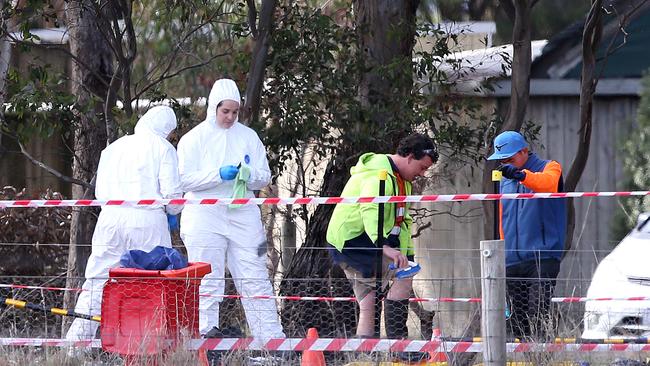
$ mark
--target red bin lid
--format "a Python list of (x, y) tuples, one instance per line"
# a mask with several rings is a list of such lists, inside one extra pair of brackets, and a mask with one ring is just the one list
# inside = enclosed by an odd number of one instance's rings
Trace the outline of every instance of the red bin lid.
[(209, 263), (199, 262), (191, 262), (186, 268), (174, 270), (144, 270), (140, 269), (119, 267), (110, 269), (109, 274), (110, 278), (126, 277), (151, 278), (161, 277), (164, 278), (201, 278), (211, 272), (211, 266)]

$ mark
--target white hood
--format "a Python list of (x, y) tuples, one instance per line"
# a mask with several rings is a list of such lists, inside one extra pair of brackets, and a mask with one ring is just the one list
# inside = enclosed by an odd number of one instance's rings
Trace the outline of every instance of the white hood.
[(210, 121), (216, 123), (216, 110), (219, 103), (225, 100), (231, 100), (241, 104), (241, 100), (240, 93), (236, 84), (232, 79), (220, 79), (214, 83), (208, 98), (208, 103), (206, 117), (206, 121)]
[[(178, 163), (175, 148), (165, 139), (176, 126), (176, 118), (172, 109), (165, 106), (158, 106), (151, 109), (141, 117), (136, 126), (134, 134), (121, 137), (106, 148), (102, 152), (97, 172), (95, 195), (99, 200), (118, 199), (131, 200), (173, 198), (180, 197), (182, 192), (178, 170)], [(150, 205), (148, 209), (157, 209), (163, 205)]]
[(147, 111), (138, 121), (134, 130), (135, 134), (147, 133), (151, 133), (166, 139), (171, 132), (177, 127), (177, 122), (175, 114), (172, 108), (165, 106), (156, 106)]
[[(271, 176), (265, 148), (256, 132), (236, 121), (230, 128), (222, 128), (216, 124), (216, 107), (221, 101), (228, 100), (240, 102), (240, 94), (234, 81), (229, 79), (221, 79), (215, 82), (208, 98), (208, 112), (205, 120), (182, 136), (178, 144), (179, 170), (186, 198), (199, 198), (232, 197), (234, 180), (223, 181), (220, 176), (220, 168), (226, 165), (232, 165), (247, 164), (250, 169), (250, 177), (246, 185), (248, 189), (246, 197), (254, 197), (254, 191), (264, 188), (270, 181)], [(219, 210), (227, 207), (210, 206), (199, 209), (201, 218), (192, 223), (186, 219), (184, 224), (187, 229), (189, 225), (203, 225), (202, 221), (211, 222), (212, 218), (206, 216), (205, 211), (214, 211), (217, 218), (223, 213)], [(259, 215), (258, 207), (250, 206), (249, 208), (241, 207), (236, 212), (255, 212)], [(224, 222), (226, 229), (228, 224)], [(188, 212), (186, 208), (184, 215)]]

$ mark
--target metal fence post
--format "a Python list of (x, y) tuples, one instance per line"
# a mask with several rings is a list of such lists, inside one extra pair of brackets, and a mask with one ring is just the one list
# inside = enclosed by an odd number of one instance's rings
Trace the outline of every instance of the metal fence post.
[(481, 314), (481, 331), (482, 335), (484, 366), (501, 366), (506, 364), (506, 324), (505, 311), (506, 293), (505, 270), (505, 242), (501, 240), (480, 241), (481, 259), (481, 287), (482, 291)]

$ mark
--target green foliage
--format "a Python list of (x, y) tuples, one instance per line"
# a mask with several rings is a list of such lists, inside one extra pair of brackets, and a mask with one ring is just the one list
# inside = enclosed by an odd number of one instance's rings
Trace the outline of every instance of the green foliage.
[[(75, 121), (74, 111), (76, 98), (67, 91), (67, 78), (56, 67), (35, 55), (32, 59), (25, 57), (27, 63), (16, 68), (10, 67), (6, 76), (5, 92), (7, 96), (3, 107), (4, 119), (0, 121), (0, 131), (24, 143), (34, 136), (46, 138), (56, 133), (63, 134), (70, 132)], [(11, 31), (17, 31), (22, 38), (23, 42), (17, 43), (17, 52), (30, 53), (34, 48), (33, 44), (40, 42), (40, 38), (30, 32), (34, 28), (44, 21), (51, 20), (53, 12), (49, 0), (27, 0), (18, 7), (12, 6), (11, 2), (3, 2), (2, 13), (2, 35), (8, 37)], [(10, 20), (15, 23), (15, 29), (9, 29)]]
[[(248, 50), (243, 50), (248, 33), (245, 4), (241, 2), (216, 2), (201, 0), (187, 1), (155, 0), (133, 2), (133, 20), (137, 41), (138, 54), (133, 66), (134, 97), (156, 99), (159, 95), (175, 97), (190, 97), (194, 99), (207, 96), (213, 81), (221, 76), (230, 74), (233, 70), (232, 65), (240, 53), (249, 54)], [(162, 82), (151, 85), (159, 80)]]
[(68, 126), (74, 123), (75, 97), (65, 91), (66, 81), (59, 74), (52, 71), (49, 64), (42, 65), (32, 64), (26, 73), (20, 73), (14, 68), (10, 69), (7, 76), (7, 91), (9, 98), (5, 101), (10, 105), (5, 111), (6, 119), (0, 122), (1, 131), (18, 138), (21, 142), (26, 142), (31, 136), (50, 137), (56, 132), (60, 133), (68, 131)]
[[(622, 141), (621, 153), (623, 162), (623, 176), (620, 189), (628, 191), (647, 190), (650, 185), (650, 153), (650, 75), (645, 75), (642, 80), (643, 86), (639, 103), (636, 125)], [(613, 239), (618, 242), (633, 228), (640, 213), (650, 211), (650, 199), (647, 195), (639, 197), (630, 197), (620, 201), (621, 210), (616, 213), (612, 231)]]
[[(382, 67), (377, 73), (391, 80), (403, 74), (412, 75), (417, 81), (409, 91), (387, 105), (362, 106), (358, 97), (358, 90), (364, 70), (364, 57), (359, 49), (355, 29), (351, 26), (339, 24), (319, 10), (294, 4), (281, 8), (280, 20), (273, 35), (267, 70), (267, 81), (263, 95), (262, 106), (265, 115), (264, 120), (254, 122), (254, 127), (261, 131), (266, 145), (272, 152), (270, 162), (275, 173), (280, 175), (291, 161), (299, 164), (306, 154), (313, 154), (319, 163), (333, 158), (345, 163), (364, 151), (393, 152), (400, 138), (412, 130), (430, 130), (452, 163), (470, 163), (476, 165), (482, 160), (485, 135), (493, 117), (481, 110), (477, 101), (454, 94), (455, 81), (449, 75), (464, 76), (473, 71), (461, 66), (461, 61), (443, 62), (456, 38), (430, 26), (421, 26), (418, 32), (436, 35), (433, 51), (416, 53), (413, 58)], [(378, 124), (371, 121), (376, 112), (390, 117)]]
[[(386, 94), (397, 96), (388, 103), (372, 103), (363, 106), (359, 99), (359, 86), (367, 70), (366, 61), (358, 45), (358, 32), (349, 15), (340, 20), (341, 11), (335, 12), (337, 20), (322, 12), (319, 7), (288, 2), (277, 9), (261, 104), (263, 120), (253, 122), (269, 149), (273, 171), (279, 176), (286, 168), (288, 162), (301, 163), (307, 153), (319, 163), (326, 162), (332, 157), (345, 165), (363, 151), (392, 152), (401, 137), (414, 130), (432, 131), (449, 164), (480, 164), (484, 155), (489, 127), (495, 124), (494, 118), (476, 100), (455, 94), (457, 79), (465, 78), (475, 70), (459, 61), (446, 59), (457, 42), (456, 35), (449, 35), (431, 25), (418, 27), (419, 34), (434, 35), (430, 52), (421, 52), (378, 69), (375, 73), (388, 80), (398, 80)], [(152, 102), (179, 97), (206, 97), (214, 80), (220, 77), (231, 77), (243, 85), (250, 62), (251, 46), (245, 3), (212, 2), (206, 1), (145, 0), (133, 3), (133, 18), (137, 48), (129, 82), (117, 90), (119, 101), (127, 105), (134, 99), (147, 99)], [(74, 122), (75, 98), (67, 93), (67, 75), (58, 75), (46, 65), (33, 67), (25, 74), (14, 71), (9, 93), (16, 123), (10, 127), (23, 139), (35, 133), (50, 135), (59, 127)], [(205, 108), (195, 109), (174, 101), (181, 133), (192, 127), (200, 118)], [(36, 7), (19, 17), (21, 27), (28, 33), (31, 26), (41, 17), (51, 16), (44, 6)], [(112, 113), (123, 134), (131, 132), (139, 111), (133, 115), (114, 107)], [(39, 107), (44, 103), (51, 106), (46, 116)], [(377, 115), (386, 116), (380, 123), (375, 123)], [(340, 3), (340, 9), (349, 10), (349, 4)], [(411, 76), (417, 81), (411, 84)]]
[[(233, 71), (232, 64), (248, 52), (234, 52), (245, 47), (245, 39), (236, 37), (247, 34), (245, 3), (241, 2), (216, 2), (201, 0), (186, 1), (170, 0), (132, 1), (132, 19), (135, 34), (136, 54), (133, 64), (116, 64), (131, 52), (126, 37), (120, 44), (122, 49), (113, 45), (114, 71), (129, 69), (128, 74), (118, 74), (118, 79), (127, 82), (116, 89), (118, 103), (126, 105), (135, 100), (146, 99), (132, 112), (117, 107), (108, 106), (121, 134), (131, 133), (138, 118), (153, 103), (166, 99), (190, 97), (194, 100), (207, 95), (214, 80)], [(50, 45), (44, 50), (39, 38), (30, 32), (47, 24), (65, 25), (65, 19), (58, 19), (62, 9), (57, 13), (48, 0), (27, 0), (23, 7), (14, 7), (7, 1), (2, 8), (3, 34), (7, 35), (7, 20), (11, 19), (22, 36), (15, 48), (22, 60), (30, 60), (30, 66), (10, 70), (6, 103), (12, 104), (1, 127), (4, 132), (25, 141), (31, 136), (50, 136), (56, 132), (72, 131), (75, 127), (60, 129), (75, 123), (74, 116), (104, 103), (106, 95), (95, 95), (88, 106), (75, 104), (77, 97), (70, 94), (68, 69), (59, 65), (42, 64), (38, 55), (51, 50), (58, 56), (66, 54), (66, 45), (59, 49)], [(124, 29), (114, 32), (113, 27), (118, 24), (110, 18), (111, 12), (104, 12), (97, 24), (105, 35), (116, 33), (126, 36)], [(104, 128), (104, 113), (97, 113), (98, 128)], [(189, 107), (173, 101), (183, 116)], [(183, 123), (193, 126), (197, 121), (186, 119)], [(87, 12), (100, 11), (99, 7), (88, 7)]]
[[(271, 51), (267, 68), (267, 79), (261, 106), (269, 120), (255, 126), (264, 136), (266, 145), (273, 151), (271, 163), (280, 174), (287, 160), (302, 159), (301, 154), (296, 154), (305, 144), (316, 140), (320, 146), (315, 152), (318, 157), (336, 153), (340, 140), (368, 136), (368, 132), (342, 136), (360, 108), (355, 96), (359, 72), (355, 57), (355, 35), (352, 29), (338, 26), (333, 20), (319, 11), (313, 12), (306, 8), (295, 5), (282, 8), (282, 19), (273, 35)], [(357, 128), (363, 128), (363, 124), (356, 124)]]

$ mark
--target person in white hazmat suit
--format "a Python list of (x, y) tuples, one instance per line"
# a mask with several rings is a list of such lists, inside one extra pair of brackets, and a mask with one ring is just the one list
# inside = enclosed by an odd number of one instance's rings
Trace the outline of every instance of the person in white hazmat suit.
[[(176, 116), (171, 108), (164, 106), (157, 106), (146, 112), (136, 124), (134, 134), (121, 137), (102, 151), (97, 172), (95, 195), (98, 200), (116, 199), (121, 200), (157, 199), (178, 198), (182, 196), (176, 151), (167, 138), (177, 126)], [(183, 205), (171, 205), (165, 206), (158, 204), (138, 207), (103, 206), (92, 237), (92, 252), (88, 260), (85, 273), (86, 279), (74, 310), (79, 313), (97, 315), (101, 312), (102, 290), (111, 268), (119, 266), (121, 255), (130, 250), (150, 251), (157, 246), (171, 247), (171, 239), (166, 212), (172, 216), (182, 211)], [(65, 336), (69, 340), (93, 339), (100, 323), (76, 318)]]
[[(225, 284), (224, 280), (226, 263), (239, 293), (243, 296), (262, 295), (273, 295), (266, 264), (267, 251), (265, 232), (262, 224), (260, 208), (255, 205), (242, 205), (235, 208), (224, 205), (187, 205), (181, 215), (180, 234), (187, 249), (189, 261), (210, 262), (213, 271), (202, 279), (200, 290), (201, 294), (199, 309), (199, 332), (204, 335), (219, 325), (219, 304), (223, 298), (214, 295), (223, 295)], [(245, 183), (246, 187), (239, 198), (254, 197), (254, 190), (262, 189), (269, 184), (271, 176), (264, 146), (255, 131), (237, 121), (241, 98), (234, 80), (220, 79), (215, 82), (209, 95), (206, 119), (183, 136), (178, 145), (179, 167), (183, 190), (187, 199), (216, 198), (232, 198), (239, 172), (244, 169), (250, 173)], [(284, 337), (274, 300), (243, 298), (242, 302), (250, 331), (254, 337), (263, 339)]]

